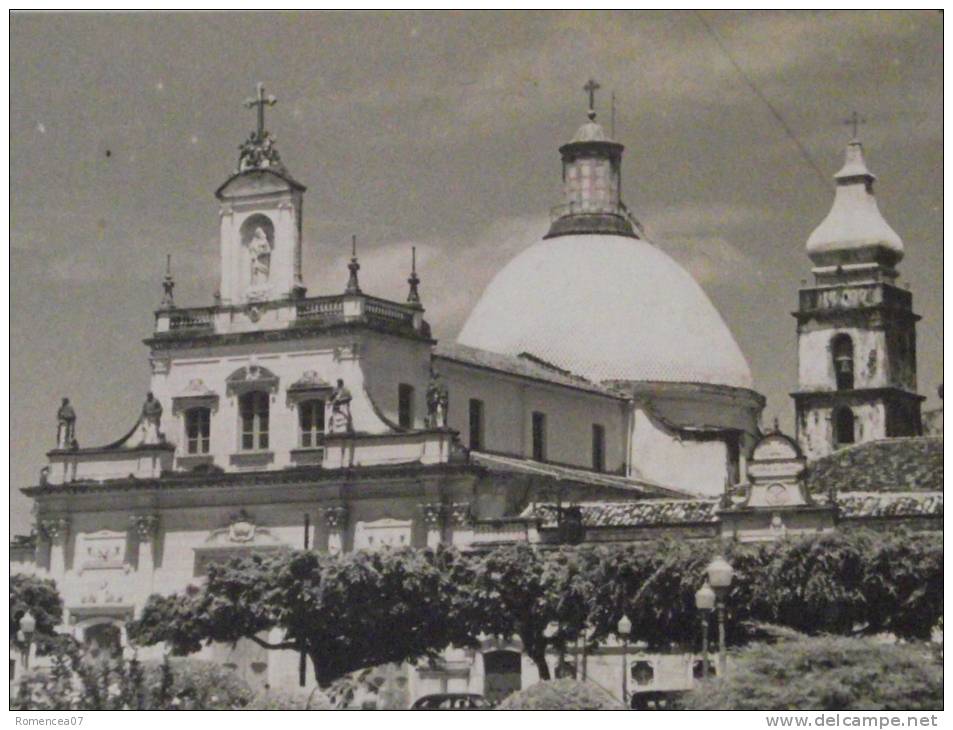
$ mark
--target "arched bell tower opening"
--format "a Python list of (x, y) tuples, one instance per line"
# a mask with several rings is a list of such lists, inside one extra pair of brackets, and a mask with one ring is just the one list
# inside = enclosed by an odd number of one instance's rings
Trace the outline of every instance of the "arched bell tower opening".
[(851, 390), (854, 386), (854, 348), (853, 341), (849, 335), (839, 333), (832, 341), (832, 354), (836, 385), (837, 390)]
[(833, 412), (833, 440), (835, 448), (838, 448), (855, 443), (856, 439), (855, 424), (855, 419), (852, 410), (845, 406), (840, 406)]

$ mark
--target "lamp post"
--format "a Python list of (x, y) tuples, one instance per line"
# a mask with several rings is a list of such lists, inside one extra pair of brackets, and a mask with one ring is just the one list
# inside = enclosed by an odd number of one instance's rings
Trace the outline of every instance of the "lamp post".
[(716, 556), (706, 568), (709, 584), (715, 593), (717, 610), (719, 645), (719, 676), (725, 676), (727, 664), (725, 642), (725, 607), (727, 595), (733, 578), (733, 567), (721, 556)]
[(632, 624), (627, 615), (623, 614), (617, 625), (617, 633), (622, 639), (623, 644), (622, 661), (622, 700), (628, 710), (629, 708), (628, 677), (627, 649), (629, 637), (632, 629)]
[(24, 645), (23, 658), (23, 667), (26, 671), (29, 667), (29, 662), (32, 645), (32, 638), (36, 628), (36, 620), (28, 609), (19, 620), (19, 633)]
[(695, 594), (695, 598), (696, 608), (700, 611), (702, 624), (702, 646), (703, 668), (702, 679), (707, 681), (709, 674), (708, 638), (709, 626), (709, 617), (716, 604), (716, 597), (713, 590), (707, 581)]

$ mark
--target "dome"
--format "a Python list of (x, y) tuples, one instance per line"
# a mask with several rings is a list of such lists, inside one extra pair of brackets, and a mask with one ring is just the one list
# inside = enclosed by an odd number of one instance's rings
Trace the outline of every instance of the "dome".
[(870, 173), (865, 164), (861, 143), (854, 140), (848, 145), (845, 164), (835, 177), (837, 184), (834, 202), (828, 215), (809, 237), (806, 248), (810, 258), (817, 264), (833, 264), (841, 262), (858, 262), (886, 257), (887, 262), (896, 263), (904, 254), (902, 241), (880, 213), (873, 191), (875, 176)]
[(752, 380), (748, 364), (719, 313), (693, 278), (658, 247), (640, 239), (614, 235), (586, 234), (561, 236), (536, 243), (511, 260), (491, 281), (458, 336), (458, 343), (507, 355), (528, 353), (592, 381), (614, 380), (688, 382), (751, 388)]

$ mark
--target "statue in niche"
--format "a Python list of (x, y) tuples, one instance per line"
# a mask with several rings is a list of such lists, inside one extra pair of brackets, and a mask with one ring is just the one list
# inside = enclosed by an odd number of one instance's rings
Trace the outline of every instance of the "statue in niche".
[(57, 448), (63, 449), (70, 448), (75, 440), (75, 432), (76, 414), (68, 398), (64, 397), (60, 407), (57, 412), (57, 421), (58, 421), (56, 442)]
[(349, 390), (344, 384), (343, 379), (338, 378), (336, 386), (333, 390), (330, 399), (332, 415), (330, 433), (353, 432), (353, 427), (350, 406), (352, 396)]
[(140, 429), (142, 438), (140, 443), (144, 445), (152, 445), (164, 442), (164, 437), (159, 430), (163, 409), (161, 404), (154, 396), (152, 392), (149, 392), (142, 408), (140, 423)]
[(431, 369), (426, 394), (428, 412), (427, 425), (432, 428), (443, 428), (447, 426), (448, 420), (448, 414), (449, 396), (447, 387), (437, 372)]
[(271, 247), (266, 234), (262, 227), (257, 227), (249, 241), (248, 248), (251, 259), (251, 286), (258, 286), (266, 284), (268, 280), (270, 271), (270, 259)]

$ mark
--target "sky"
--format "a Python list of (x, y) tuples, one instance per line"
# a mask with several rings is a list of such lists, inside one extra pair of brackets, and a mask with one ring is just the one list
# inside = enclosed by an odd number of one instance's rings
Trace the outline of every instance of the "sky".
[(792, 430), (797, 363), (794, 311), (801, 280), (811, 275), (803, 244), (831, 207), (833, 182), (851, 132), (842, 121), (856, 110), (867, 120), (860, 130), (882, 213), (906, 243), (900, 281), (912, 289), (918, 314), (919, 389), (935, 407), (942, 374), (942, 15), (935, 12), (564, 12), (71, 13), (14, 13), (11, 18), (11, 528), (16, 533), (30, 530), (30, 505), (18, 489), (35, 483), (54, 440), (59, 399), (69, 395), (78, 413), (77, 436), (84, 447), (108, 443), (133, 425), (149, 383), (147, 348), (167, 255), (171, 253), (179, 306), (210, 305), (218, 276), (216, 188), (235, 170), (238, 146), (255, 124), (253, 113), (241, 105), (260, 80), (278, 99), (266, 122), (291, 173), (309, 188), (304, 205), (304, 272), (310, 295), (343, 292), (351, 234), (358, 235), (363, 290), (403, 301), (412, 245), (417, 245), (422, 298), (437, 339), (453, 339), (493, 273), (547, 231), (549, 208), (561, 202), (559, 148), (586, 118), (585, 80), (597, 78), (599, 119), (608, 125), (608, 92), (616, 93), (616, 138), (625, 145), (622, 195), (651, 238), (697, 278), (729, 325), (751, 366), (756, 388), (768, 398), (765, 416)]

